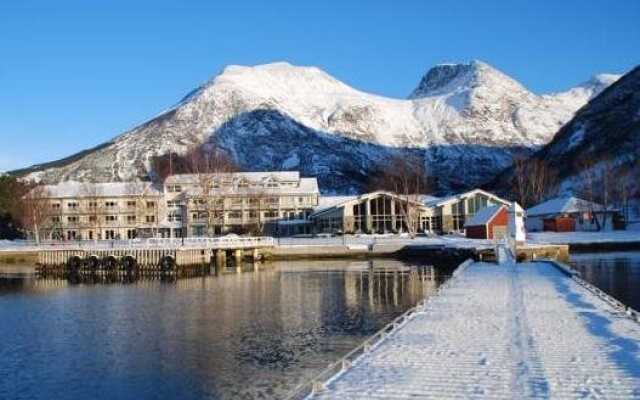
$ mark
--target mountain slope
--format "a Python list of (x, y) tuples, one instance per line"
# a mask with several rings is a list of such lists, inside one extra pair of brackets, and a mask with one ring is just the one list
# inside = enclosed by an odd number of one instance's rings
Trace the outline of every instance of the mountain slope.
[(514, 153), (530, 152), (547, 143), (553, 135), (577, 110), (615, 78), (611, 77), (597, 79), (563, 93), (539, 96), (528, 91), (514, 80), (484, 63), (475, 61), (467, 64), (439, 65), (429, 71), (407, 100), (385, 98), (355, 90), (315, 67), (298, 67), (285, 63), (274, 63), (252, 67), (230, 66), (213, 79), (192, 92), (170, 110), (96, 148), (58, 162), (21, 171), (27, 178), (49, 183), (68, 180), (111, 181), (148, 178), (152, 157), (170, 152), (185, 153), (190, 147), (216, 144), (227, 150), (244, 169), (299, 169), (304, 175), (319, 175), (322, 190), (333, 192), (353, 192), (361, 189), (374, 164), (391, 154), (407, 150), (419, 154), (437, 177), (443, 190), (477, 185), (490, 179), (510, 164)]
[(562, 192), (579, 192), (584, 187), (587, 171), (584, 170), (585, 164), (579, 160), (588, 160), (594, 170), (601, 170), (604, 162), (610, 162), (615, 180), (615, 186), (620, 187), (624, 185), (638, 192), (638, 179), (640, 172), (640, 65), (605, 90), (577, 113), (573, 119), (562, 128), (548, 145), (535, 155), (553, 167), (560, 173), (561, 183), (560, 188)]

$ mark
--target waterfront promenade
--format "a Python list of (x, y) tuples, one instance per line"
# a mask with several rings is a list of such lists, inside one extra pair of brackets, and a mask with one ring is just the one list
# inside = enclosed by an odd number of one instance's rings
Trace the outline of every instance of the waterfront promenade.
[(546, 261), (504, 265), (474, 263), (457, 277), (447, 289), (428, 303), (424, 311), (413, 314), (407, 323), (353, 362), (351, 366), (328, 381), (321, 392), (312, 397), (322, 399), (493, 398), (506, 399), (529, 398), (640, 398), (640, 324), (627, 316), (625, 312), (600, 298)]

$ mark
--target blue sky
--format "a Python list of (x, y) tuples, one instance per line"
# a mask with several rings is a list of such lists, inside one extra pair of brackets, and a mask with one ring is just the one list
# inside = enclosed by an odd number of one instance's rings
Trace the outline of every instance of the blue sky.
[(15, 0), (2, 3), (0, 16), (0, 171), (57, 159), (98, 144), (130, 128), (177, 102), (182, 96), (229, 64), (255, 64), (283, 60), (302, 65), (316, 65), (358, 89), (394, 97), (406, 97), (431, 65), (444, 62), (462, 62), (474, 59), (484, 60), (513, 77), (537, 93), (562, 90), (579, 83), (599, 72), (624, 73), (640, 62), (640, 1), (540, 1), (398, 1), (243, 1), (134, 1), (109, 0), (45, 1)]

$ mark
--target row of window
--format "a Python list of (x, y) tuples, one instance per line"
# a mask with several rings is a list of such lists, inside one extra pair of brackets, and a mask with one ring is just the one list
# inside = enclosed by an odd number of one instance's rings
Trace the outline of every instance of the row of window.
[[(283, 205), (306, 204), (313, 204), (313, 196), (301, 196), (297, 197), (289, 196), (278, 197), (274, 196), (266, 196), (264, 197), (226, 197), (227, 201), (232, 205), (243, 205), (243, 204), (255, 207), (262, 205), (277, 205), (281, 201)], [(204, 206), (207, 202), (201, 198), (195, 198), (190, 200), (193, 206)], [(183, 204), (179, 201), (174, 200), (172, 201), (167, 201), (167, 207), (178, 207)], [(212, 199), (212, 205), (218, 206), (222, 206), (224, 199), (220, 198)]]
[[(108, 215), (104, 217), (104, 222), (113, 222), (118, 221), (118, 216), (114, 215)], [(80, 222), (80, 216), (67, 216), (67, 222), (74, 223)], [(133, 215), (128, 215), (123, 218), (126, 222), (136, 222), (137, 218)], [(151, 215), (147, 215), (144, 222), (151, 223), (155, 222), (155, 216)], [(61, 222), (61, 216), (51, 216), (51, 222), (56, 223)], [(98, 217), (94, 216), (88, 216), (87, 218), (88, 222), (96, 222)]]
[[(237, 180), (233, 182), (227, 181), (214, 181), (207, 185), (214, 189), (225, 188), (231, 188), (235, 187), (240, 188), (260, 188), (264, 187), (268, 188), (291, 187), (297, 186), (297, 182), (280, 182), (270, 179), (262, 183), (251, 182), (244, 180)], [(164, 190), (169, 193), (179, 193), (183, 191), (182, 185), (177, 184), (167, 184)]]
[[(263, 218), (273, 218), (294, 219), (298, 218), (302, 219), (306, 217), (305, 212), (285, 211), (281, 215), (276, 211), (265, 211), (261, 213)], [(193, 212), (191, 215), (192, 220), (202, 220), (207, 219), (209, 213), (203, 212)], [(232, 219), (242, 219), (244, 214), (240, 211), (231, 211), (226, 213), (227, 218)], [(245, 218), (250, 219), (255, 219), (259, 217), (260, 213), (257, 211), (247, 211), (245, 214)], [(174, 221), (181, 221), (182, 219), (180, 215), (174, 215)], [(223, 214), (216, 211), (215, 216), (217, 219)]]
[[(66, 204), (68, 209), (72, 210), (76, 210), (80, 207), (78, 202), (69, 202)], [(103, 205), (107, 208), (114, 208), (118, 206), (118, 202), (114, 201), (106, 201)], [(134, 200), (126, 201), (126, 208), (135, 208), (138, 203)], [(97, 208), (99, 204), (95, 201), (91, 201), (86, 205), (90, 208)], [(146, 208), (155, 208), (155, 201), (146, 201)], [(61, 203), (52, 203), (51, 206), (54, 209), (61, 209)]]

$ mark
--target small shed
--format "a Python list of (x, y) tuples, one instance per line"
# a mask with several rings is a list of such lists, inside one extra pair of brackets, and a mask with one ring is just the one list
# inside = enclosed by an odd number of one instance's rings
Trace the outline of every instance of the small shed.
[[(583, 231), (594, 231), (598, 229), (598, 225), (595, 219), (597, 217), (602, 221), (605, 216), (605, 209), (602, 205), (578, 198), (574, 197), (559, 197), (546, 201), (528, 209), (526, 223), (527, 231), (551, 231), (560, 232)], [(607, 228), (616, 227), (613, 223), (620, 214), (617, 210), (610, 209), (606, 211)]]
[(466, 238), (483, 239), (491, 239), (503, 236), (507, 234), (508, 220), (508, 208), (504, 205), (497, 205), (495, 206), (486, 207), (480, 210), (465, 224), (466, 234)]

